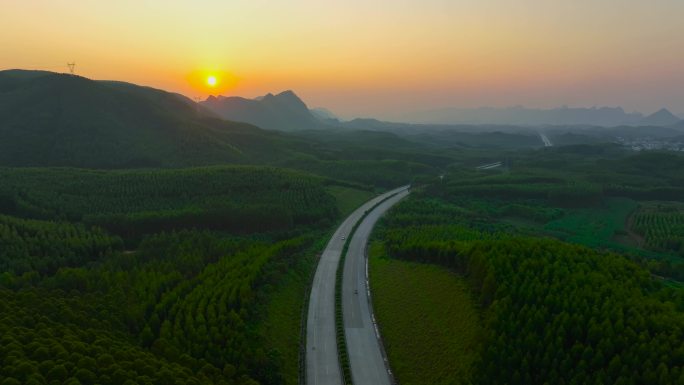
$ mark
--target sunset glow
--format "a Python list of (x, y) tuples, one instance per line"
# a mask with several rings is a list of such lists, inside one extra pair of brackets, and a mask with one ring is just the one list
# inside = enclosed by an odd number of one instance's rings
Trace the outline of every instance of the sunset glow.
[[(501, 106), (522, 105), (534, 107), (617, 105), (650, 113), (663, 106), (684, 113), (684, 66), (680, 65), (684, 44), (683, 2), (674, 0), (619, 0), (552, 2), (544, 0), (494, 1), (400, 0), (325, 2), (310, 0), (274, 1), (135, 1), (131, 0), (74, 2), (35, 0), (6, 5), (1, 12), (0, 68), (31, 68), (66, 72), (65, 62), (76, 61), (78, 74), (98, 79), (115, 79), (139, 83), (192, 96), (204, 96), (216, 93), (252, 97), (291, 88), (312, 104), (325, 106), (344, 116), (386, 116), (405, 108)], [(207, 75), (216, 76), (217, 83), (211, 86)], [(231, 72), (232, 78), (218, 76), (218, 72)], [(192, 73), (202, 73), (197, 80), (188, 80)]]

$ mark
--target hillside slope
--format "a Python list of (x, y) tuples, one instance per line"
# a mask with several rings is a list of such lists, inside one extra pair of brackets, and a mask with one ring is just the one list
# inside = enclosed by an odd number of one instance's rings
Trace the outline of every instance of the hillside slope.
[(40, 71), (0, 70), (0, 166), (68, 166), (105, 168), (126, 167), (177, 166), (224, 163), (251, 163), (263, 160), (276, 159), (288, 152), (288, 146), (283, 146), (283, 141), (292, 141), (275, 132), (269, 132), (246, 124), (223, 121), (183, 96), (154, 89), (121, 82), (95, 81), (81, 77)]

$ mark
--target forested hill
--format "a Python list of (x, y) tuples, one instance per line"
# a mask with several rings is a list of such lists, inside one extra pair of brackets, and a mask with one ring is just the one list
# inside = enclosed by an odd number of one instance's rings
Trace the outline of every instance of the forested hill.
[(77, 76), (40, 71), (9, 70), (0, 72), (0, 166), (64, 166), (104, 168), (200, 165), (223, 163), (255, 163), (284, 157), (297, 141), (247, 124), (224, 121), (181, 95), (122, 82), (96, 81)]

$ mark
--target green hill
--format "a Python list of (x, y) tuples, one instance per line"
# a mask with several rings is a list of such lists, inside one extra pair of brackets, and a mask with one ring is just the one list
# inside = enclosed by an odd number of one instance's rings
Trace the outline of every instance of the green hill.
[(96, 81), (77, 76), (39, 71), (8, 70), (0, 72), (0, 166), (68, 166), (106, 168), (201, 165), (224, 163), (254, 163), (278, 159), (288, 154), (296, 140), (246, 124), (224, 121), (181, 95), (122, 82)]

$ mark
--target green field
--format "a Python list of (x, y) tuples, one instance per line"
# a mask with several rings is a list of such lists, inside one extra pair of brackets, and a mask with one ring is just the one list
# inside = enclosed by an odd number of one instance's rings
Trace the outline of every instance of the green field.
[(335, 197), (338, 209), (342, 217), (346, 217), (350, 214), (357, 208), (367, 201), (374, 197), (376, 195), (371, 191), (362, 190), (341, 186), (326, 186), (326, 191)]
[(401, 385), (440, 384), (468, 384), (471, 373), (471, 367), (477, 355), (481, 334), (481, 320), (467, 283), (460, 277), (442, 267), (390, 259), (384, 256), (382, 244), (376, 243), (371, 246), (370, 275), (373, 297), (373, 304), (392, 368)]
[(544, 228), (565, 241), (582, 244), (591, 247), (623, 249), (625, 245), (618, 243), (615, 239), (616, 235), (624, 232), (627, 218), (637, 207), (637, 202), (627, 198), (607, 198), (602, 206), (596, 207), (567, 210), (565, 215), (561, 218), (547, 223)]

